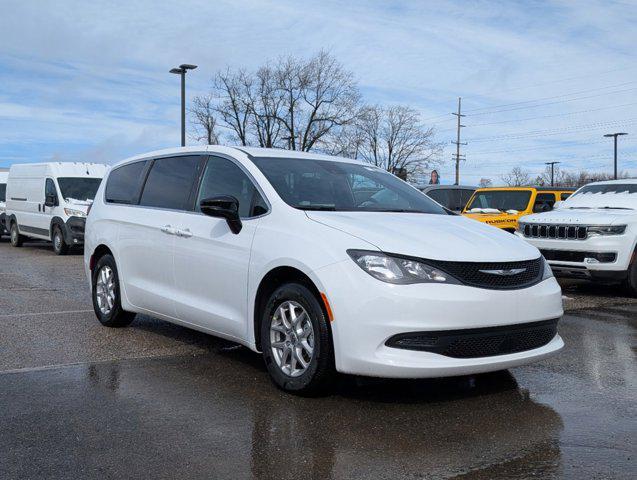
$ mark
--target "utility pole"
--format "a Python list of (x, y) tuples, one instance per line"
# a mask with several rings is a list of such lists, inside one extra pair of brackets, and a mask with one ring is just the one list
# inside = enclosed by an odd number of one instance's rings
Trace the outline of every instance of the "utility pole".
[(181, 76), (181, 147), (185, 146), (185, 84), (185, 75), (188, 70), (192, 70), (198, 67), (196, 65), (186, 64), (181, 64), (178, 68), (174, 68), (169, 71), (169, 73), (178, 74)]
[(459, 185), (459, 165), (463, 155), (460, 154), (460, 145), (467, 145), (466, 141), (463, 144), (460, 140), (461, 136), (461, 128), (466, 126), (461, 124), (461, 117), (465, 117), (467, 115), (461, 114), (461, 97), (458, 97), (458, 109), (457, 113), (451, 113), (457, 116), (457, 137), (456, 141), (451, 143), (456, 144), (456, 152), (453, 156), (455, 157), (456, 164), (455, 171), (455, 185)]
[(627, 135), (627, 133), (623, 132), (618, 132), (620, 133), (605, 134), (604, 137), (612, 137), (614, 140), (614, 179), (617, 179), (618, 175), (617, 158), (617, 137)]
[(557, 163), (558, 164), (562, 162), (554, 161), (552, 162), (545, 162), (546, 165), (550, 165), (551, 167), (551, 186), (554, 186), (554, 167)]

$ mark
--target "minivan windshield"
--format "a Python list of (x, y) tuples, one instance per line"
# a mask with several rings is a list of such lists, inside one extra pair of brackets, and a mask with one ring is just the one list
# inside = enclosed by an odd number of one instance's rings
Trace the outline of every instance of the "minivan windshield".
[(529, 190), (490, 190), (476, 192), (471, 202), (467, 207), (467, 210), (488, 208), (503, 211), (512, 210), (523, 211), (527, 208), (532, 192)]
[(62, 197), (67, 200), (72, 199), (82, 201), (89, 201), (93, 200), (101, 182), (101, 178), (73, 177), (60, 177), (57, 179), (60, 191)]
[(5, 202), (6, 200), (6, 184), (0, 184), (0, 202)]
[(295, 208), (305, 210), (426, 213), (433, 214), (448, 214), (445, 210), (426, 196), (393, 175), (379, 168), (360, 164), (316, 159), (300, 159), (261, 157), (251, 158), (285, 202)]

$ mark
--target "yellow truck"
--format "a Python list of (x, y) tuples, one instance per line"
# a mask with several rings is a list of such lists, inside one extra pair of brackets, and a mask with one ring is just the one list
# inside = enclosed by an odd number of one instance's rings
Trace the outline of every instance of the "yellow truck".
[(576, 189), (561, 187), (493, 187), (491, 188), (481, 188), (475, 191), (462, 212), (463, 215), (513, 233), (517, 229), (519, 217), (533, 213), (538, 213), (552, 210), (555, 202), (566, 200)]

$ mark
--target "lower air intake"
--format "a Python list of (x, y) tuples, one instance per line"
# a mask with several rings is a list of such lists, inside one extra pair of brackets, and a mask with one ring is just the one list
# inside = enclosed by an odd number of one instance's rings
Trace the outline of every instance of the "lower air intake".
[(405, 333), (393, 336), (386, 343), (388, 347), (431, 352), (455, 358), (477, 358), (517, 353), (541, 347), (547, 344), (557, 335), (558, 318), (553, 320), (505, 326), (443, 331)]

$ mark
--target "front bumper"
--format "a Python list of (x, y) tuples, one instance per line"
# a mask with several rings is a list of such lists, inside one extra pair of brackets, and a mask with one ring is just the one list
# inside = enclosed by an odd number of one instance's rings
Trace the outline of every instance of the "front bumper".
[(65, 242), (69, 245), (79, 245), (84, 243), (85, 229), (86, 222), (86, 218), (73, 216), (68, 218), (68, 219), (64, 225), (63, 231)]
[[(536, 247), (544, 254), (552, 268), (555, 275), (560, 277), (620, 280), (625, 279), (635, 248), (634, 239), (627, 235), (592, 236), (584, 240), (576, 240), (537, 238), (525, 237), (519, 233), (515, 233), (522, 238)], [(555, 260), (550, 257), (567, 258), (569, 253), (574, 257), (580, 257), (575, 261)], [(591, 258), (602, 257), (614, 258), (612, 261), (596, 261)], [(592, 255), (578, 255), (586, 252)]]
[(334, 340), (336, 367), (339, 372), (369, 376), (400, 378), (418, 378), (463, 375), (505, 369), (541, 359), (560, 349), (564, 344), (558, 334), (542, 347), (514, 353), (471, 358), (455, 358), (437, 353), (389, 347), (386, 343), (389, 339), (401, 333), (459, 330), (521, 324), (559, 318), (563, 315), (561, 290), (555, 279), (551, 278), (528, 288), (517, 290), (493, 290), (455, 285), (416, 284), (412, 285), (391, 285), (374, 279), (349, 260), (325, 267), (315, 272), (323, 284), (334, 315), (334, 320), (331, 324)]

